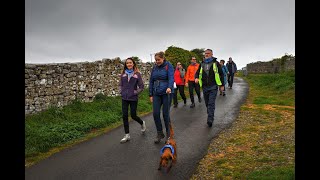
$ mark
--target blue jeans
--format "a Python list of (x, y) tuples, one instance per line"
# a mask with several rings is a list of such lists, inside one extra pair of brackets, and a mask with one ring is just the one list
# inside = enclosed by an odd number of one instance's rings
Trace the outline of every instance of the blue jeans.
[(216, 85), (209, 87), (208, 86), (204, 86), (202, 87), (203, 91), (204, 101), (205, 99), (205, 104), (207, 108), (207, 113), (208, 115), (207, 122), (213, 123), (214, 119), (215, 104), (216, 96), (217, 96), (218, 86)]
[(169, 94), (169, 100), (167, 94), (163, 95), (154, 95), (153, 98), (153, 113), (154, 121), (156, 126), (157, 132), (163, 132), (162, 128), (162, 124), (160, 116), (160, 110), (162, 105), (163, 120), (164, 119), (166, 130), (167, 135), (170, 135), (169, 122), (170, 124), (170, 107), (172, 99), (172, 94), (173, 93)]

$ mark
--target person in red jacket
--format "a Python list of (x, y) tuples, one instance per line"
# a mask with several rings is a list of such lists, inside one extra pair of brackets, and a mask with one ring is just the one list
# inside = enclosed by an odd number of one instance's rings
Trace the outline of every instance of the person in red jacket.
[(175, 69), (174, 76), (174, 81), (176, 85), (176, 88), (177, 90), (174, 91), (173, 101), (174, 105), (173, 107), (176, 108), (178, 104), (177, 97), (177, 92), (179, 89), (180, 96), (181, 96), (184, 102), (184, 105), (186, 105), (186, 97), (184, 92), (184, 88), (185, 84), (184, 82), (185, 70), (180, 62), (178, 62)]

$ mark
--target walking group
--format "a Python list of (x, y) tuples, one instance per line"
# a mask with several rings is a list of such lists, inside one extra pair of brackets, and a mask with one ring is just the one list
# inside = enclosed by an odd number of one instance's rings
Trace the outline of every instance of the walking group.
[[(195, 108), (195, 100), (193, 92), (195, 90), (199, 103), (201, 103), (203, 99), (207, 109), (207, 123), (208, 127), (212, 127), (214, 119), (215, 105), (215, 101), (219, 90), (219, 95), (226, 96), (226, 85), (230, 89), (232, 89), (233, 81), (237, 68), (231, 57), (225, 66), (225, 60), (218, 61), (216, 57), (213, 57), (213, 51), (210, 49), (205, 49), (205, 58), (201, 63), (197, 63), (196, 57), (192, 57), (190, 63), (186, 71), (180, 62), (177, 63), (175, 69), (170, 62), (166, 60), (164, 53), (162, 51), (155, 54), (155, 65), (152, 69), (149, 81), (149, 97), (153, 107), (153, 116), (156, 128), (156, 136), (154, 140), (155, 143), (159, 143), (161, 139), (170, 137), (170, 108), (173, 98), (173, 107), (178, 108), (178, 90), (185, 106), (187, 103), (187, 99), (184, 90), (186, 86), (188, 89), (191, 102), (190, 108)], [(130, 140), (129, 130), (128, 115), (129, 105), (130, 107), (130, 114), (133, 120), (137, 121), (141, 126), (141, 131), (143, 134), (146, 130), (146, 123), (137, 116), (138, 94), (144, 90), (144, 83), (135, 61), (131, 58), (127, 58), (125, 61), (123, 70), (120, 78), (119, 87), (120, 93), (122, 97), (122, 104), (123, 122), (125, 135), (120, 142), (124, 143)], [(160, 115), (161, 107), (166, 133), (166, 137), (164, 134)], [(202, 89), (203, 98), (202, 99), (200, 91)]]

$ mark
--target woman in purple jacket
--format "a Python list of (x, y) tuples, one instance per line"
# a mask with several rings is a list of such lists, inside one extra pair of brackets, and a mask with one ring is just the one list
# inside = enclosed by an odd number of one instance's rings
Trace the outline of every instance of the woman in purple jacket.
[(144, 87), (144, 84), (140, 73), (135, 62), (132, 58), (127, 58), (125, 62), (124, 68), (122, 72), (119, 84), (119, 87), (120, 93), (122, 97), (122, 105), (123, 121), (125, 133), (125, 136), (121, 139), (120, 143), (124, 143), (130, 140), (129, 130), (128, 115), (128, 108), (130, 104), (130, 112), (132, 119), (136, 121), (141, 125), (141, 130), (143, 134), (146, 130), (146, 126), (145, 121), (141, 120), (141, 118), (137, 116), (136, 112), (138, 103), (138, 94), (143, 91)]

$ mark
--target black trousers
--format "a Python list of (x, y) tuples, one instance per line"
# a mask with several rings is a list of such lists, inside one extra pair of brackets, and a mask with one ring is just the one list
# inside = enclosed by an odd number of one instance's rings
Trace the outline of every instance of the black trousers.
[(122, 107), (123, 119), (124, 129), (126, 134), (130, 133), (129, 132), (129, 128), (128, 115), (128, 109), (130, 105), (130, 112), (132, 119), (136, 121), (141, 125), (143, 124), (143, 122), (140, 117), (138, 117), (136, 113), (138, 101), (131, 101), (123, 100), (122, 98)]
[(173, 101), (174, 105), (177, 104), (178, 104), (177, 95), (179, 90), (180, 95), (184, 101), (185, 102), (186, 101), (186, 97), (184, 91), (184, 85), (177, 85), (177, 89), (174, 90), (174, 94)]
[(189, 92), (190, 96), (191, 102), (194, 103), (194, 99), (193, 90), (194, 88), (198, 97), (198, 99), (201, 99), (200, 92), (200, 86), (198, 82), (198, 84), (193, 81), (188, 81)]

